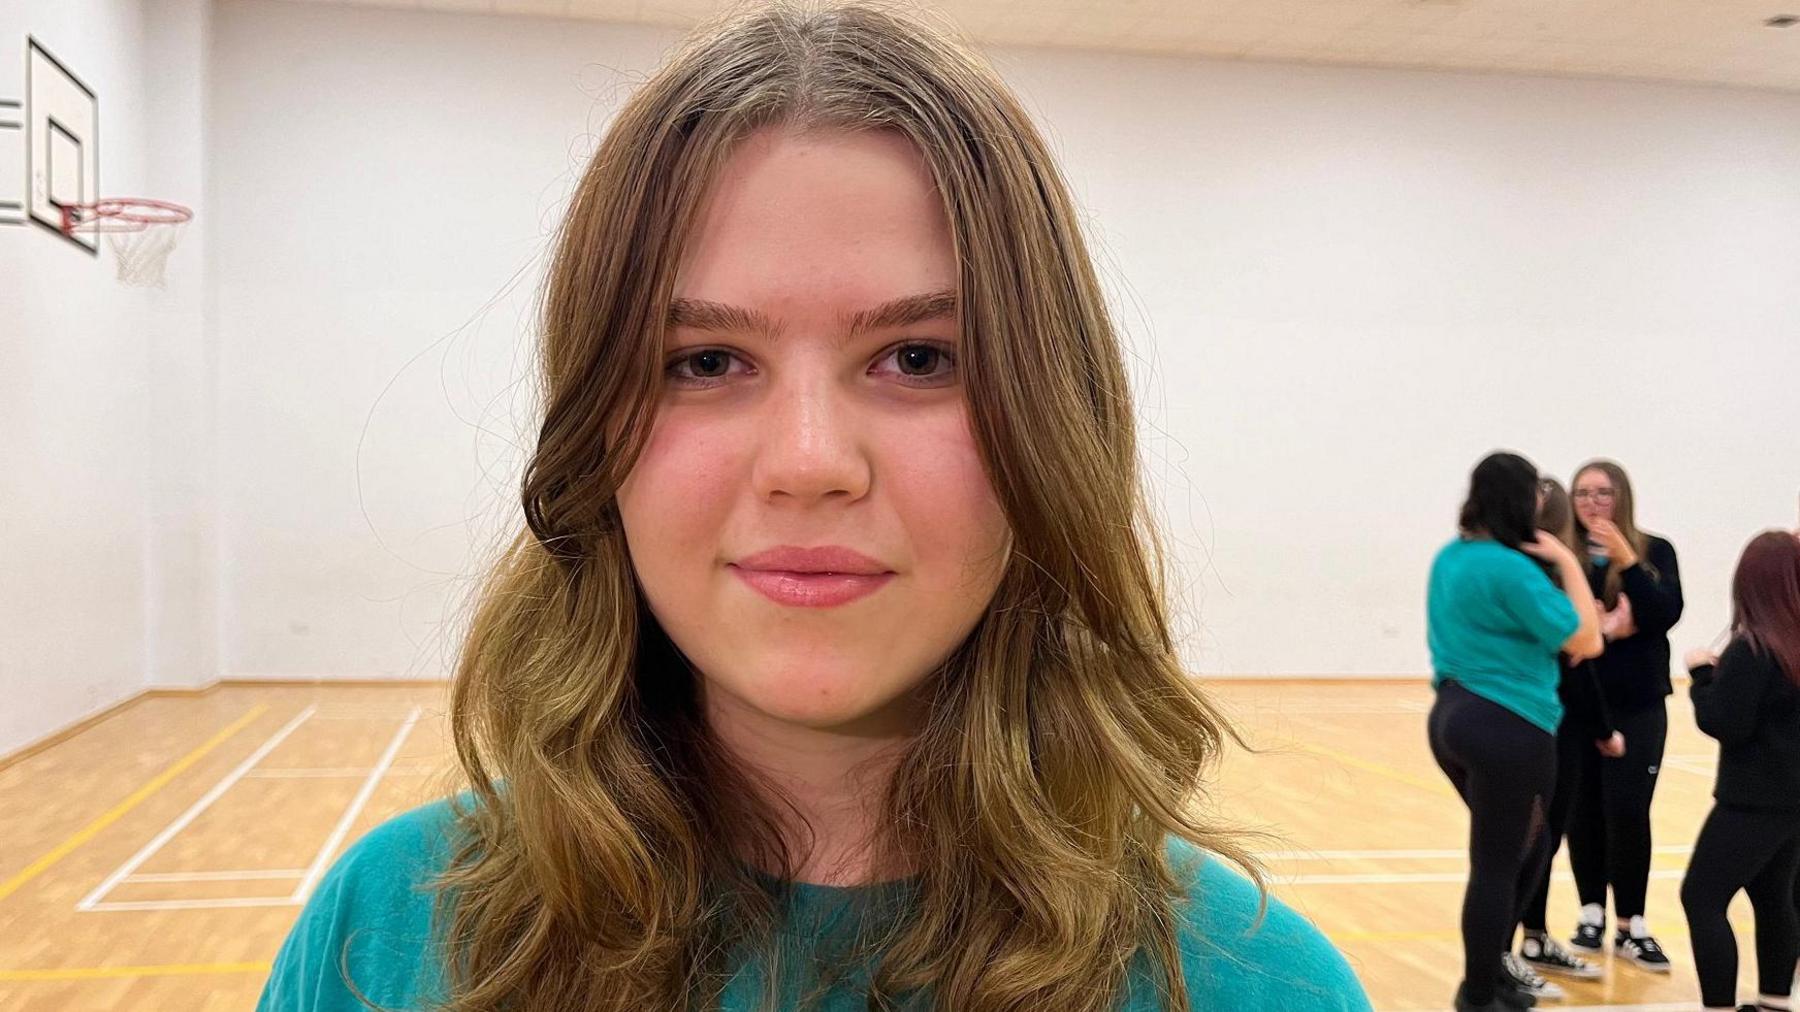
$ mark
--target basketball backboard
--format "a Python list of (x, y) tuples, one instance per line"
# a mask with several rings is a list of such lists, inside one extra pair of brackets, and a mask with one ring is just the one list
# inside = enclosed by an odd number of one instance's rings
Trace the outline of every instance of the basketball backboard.
[(32, 221), (96, 255), (99, 244), (96, 235), (64, 232), (62, 206), (91, 203), (98, 199), (98, 125), (97, 100), (94, 92), (34, 38), (28, 40), (23, 124), (26, 158), (26, 209)]

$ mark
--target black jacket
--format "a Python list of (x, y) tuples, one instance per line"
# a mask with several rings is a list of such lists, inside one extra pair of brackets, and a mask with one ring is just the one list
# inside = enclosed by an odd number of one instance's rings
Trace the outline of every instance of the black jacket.
[[(1597, 671), (1591, 660), (1572, 664), (1566, 655), (1559, 655), (1559, 679), (1557, 692), (1565, 711), (1558, 732), (1577, 734), (1595, 741), (1609, 738), (1617, 728), (1606, 700), (1601, 691)], [(1562, 586), (1559, 571), (1553, 563), (1535, 559), (1553, 583)]]
[(1719, 741), (1721, 747), (1714, 796), (1720, 803), (1753, 807), (1800, 807), (1800, 689), (1772, 656), (1754, 648), (1742, 638), (1734, 638), (1716, 665), (1693, 669), (1691, 694), (1700, 730)]
[[(1630, 598), (1637, 631), (1634, 635), (1606, 643), (1604, 653), (1592, 663), (1609, 710), (1618, 715), (1635, 713), (1659, 704), (1671, 692), (1669, 631), (1680, 619), (1684, 606), (1676, 552), (1669, 542), (1659, 537), (1649, 536), (1644, 560), (1621, 572), (1622, 592)], [(1603, 595), (1607, 566), (1586, 566), (1591, 587), (1597, 600)]]
[(1565, 709), (1561, 730), (1575, 732), (1590, 740), (1597, 741), (1609, 738), (1617, 728), (1600, 688), (1596, 671), (1592, 661), (1584, 661), (1571, 666), (1566, 656), (1560, 659), (1559, 697)]

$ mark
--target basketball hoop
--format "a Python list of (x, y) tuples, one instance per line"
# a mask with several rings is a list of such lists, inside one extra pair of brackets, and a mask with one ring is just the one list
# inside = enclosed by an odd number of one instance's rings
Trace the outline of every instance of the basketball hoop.
[(70, 236), (80, 233), (105, 234), (118, 262), (118, 280), (125, 284), (142, 287), (163, 287), (165, 265), (185, 225), (193, 216), (192, 210), (182, 204), (147, 198), (106, 198), (93, 203), (61, 205), (63, 231)]

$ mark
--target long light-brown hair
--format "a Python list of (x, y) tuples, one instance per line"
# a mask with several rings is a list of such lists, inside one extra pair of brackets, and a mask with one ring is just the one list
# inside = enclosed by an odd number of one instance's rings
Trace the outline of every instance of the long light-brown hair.
[(965, 642), (927, 680), (931, 710), (886, 790), (885, 848), (915, 870), (903, 915), (864, 920), (852, 955), (869, 957), (872, 1009), (919, 998), (958, 1011), (1112, 1008), (1135, 962), (1176, 1008), (1188, 1006), (1175, 935), (1180, 887), (1164, 848), (1171, 833), (1256, 872), (1239, 835), (1196, 811), (1201, 784), (1233, 730), (1180, 668), (1167, 617), (1164, 549), (1140, 484), (1129, 377), (1066, 187), (1039, 132), (996, 74), (964, 41), (880, 7), (856, 4), (821, 9), (763, 5), (702, 29), (622, 107), (574, 193), (545, 286), (541, 339), (542, 427), (522, 485), (525, 524), (482, 586), (453, 687), (452, 730), (473, 797), (458, 808), (458, 845), (437, 900), (453, 1011), (704, 1009), (751, 950), (776, 965), (784, 886), (794, 866), (776, 817), (698, 716), (695, 674), (646, 608), (629, 559), (614, 496), (645, 442), (661, 390), (661, 349), (676, 264), (706, 188), (739, 140), (757, 128), (891, 131), (912, 141), (930, 166), (954, 238), (963, 326), (960, 359), (972, 429), (1013, 534), (1013, 553), (989, 609)]
[(1549, 532), (1579, 556), (1583, 551), (1576, 533), (1576, 520), (1569, 492), (1557, 479), (1544, 475), (1540, 480), (1540, 491), (1543, 496), (1543, 503), (1537, 511), (1536, 524), (1539, 529)]
[[(1607, 476), (1614, 491), (1612, 521), (1633, 548), (1645, 570), (1654, 576), (1657, 572), (1648, 557), (1649, 536), (1637, 526), (1635, 511), (1635, 498), (1631, 481), (1622, 466), (1612, 460), (1596, 459), (1583, 464), (1576, 472), (1570, 486), (1571, 491), (1579, 484), (1581, 475), (1590, 471), (1599, 471)], [(1603, 593), (1603, 604), (1609, 609), (1617, 606), (1618, 598), (1622, 585), (1621, 566), (1612, 565), (1607, 568)], [(1576, 534), (1579, 543), (1585, 543), (1590, 533), (1577, 514), (1575, 518)], [(1585, 548), (1579, 554), (1585, 555)]]

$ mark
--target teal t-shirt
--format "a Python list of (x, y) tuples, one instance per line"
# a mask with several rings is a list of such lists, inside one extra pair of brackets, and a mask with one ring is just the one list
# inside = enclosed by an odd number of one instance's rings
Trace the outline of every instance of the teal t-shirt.
[[(448, 864), (452, 821), (448, 802), (440, 801), (401, 815), (375, 828), (345, 852), (323, 879), (278, 954), (258, 1006), (259, 1012), (367, 1012), (340, 976), (340, 957), (361, 993), (380, 1006), (396, 1010), (426, 1009), (442, 997), (441, 965), (432, 954), (432, 879)], [(1252, 882), (1182, 842), (1170, 848), (1177, 867), (1193, 885), (1183, 911), (1180, 941), (1192, 1009), (1246, 1012), (1371, 1012), (1364, 990), (1344, 958), (1319, 931), (1290, 908), (1271, 897), (1265, 917), (1257, 923), (1259, 896)], [(828, 910), (868, 890), (802, 884), (795, 898), (801, 920), (829, 924)], [(723, 1012), (755, 1009), (761, 998), (762, 984), (754, 972), (739, 972), (725, 991)], [(1121, 1012), (1165, 1012), (1152, 982), (1133, 975)], [(862, 1012), (866, 1003), (846, 987), (827, 998), (828, 1012)]]
[(1563, 711), (1557, 692), (1561, 646), (1578, 630), (1581, 621), (1571, 601), (1529, 556), (1493, 541), (1458, 538), (1439, 551), (1431, 570), (1428, 594), (1428, 636), (1434, 671), (1433, 687), (1452, 679), (1473, 693), (1505, 707), (1549, 733), (1555, 734)]

